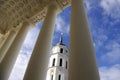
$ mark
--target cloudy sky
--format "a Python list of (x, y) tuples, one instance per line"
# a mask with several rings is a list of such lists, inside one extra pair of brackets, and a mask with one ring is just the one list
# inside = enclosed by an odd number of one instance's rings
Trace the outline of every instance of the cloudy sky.
[[(85, 2), (85, 7), (87, 14), (90, 27), (96, 53), (97, 61), (98, 63), (100, 76), (101, 80), (120, 80), (120, 0), (84, 0)], [(32, 28), (29, 32), (22, 48), (21, 49), (20, 54), (17, 60), (9, 80), (22, 80), (28, 61), (30, 57), (36, 40), (41, 27), (42, 23), (38, 23), (33, 29)], [(53, 47), (59, 40), (60, 34), (61, 32), (65, 34), (63, 36), (64, 40), (63, 42), (68, 46), (69, 46), (69, 36), (70, 18), (70, 6), (63, 11), (63, 12), (58, 15), (56, 20), (54, 36), (53, 41)]]

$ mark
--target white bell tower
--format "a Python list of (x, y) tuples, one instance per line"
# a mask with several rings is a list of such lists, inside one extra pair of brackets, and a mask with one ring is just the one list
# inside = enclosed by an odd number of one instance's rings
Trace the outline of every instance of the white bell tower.
[(61, 35), (59, 43), (55, 46), (52, 48), (52, 50), (49, 62), (47, 74), (46, 80), (68, 80), (68, 64), (69, 50), (63, 43), (62, 41), (62, 37)]

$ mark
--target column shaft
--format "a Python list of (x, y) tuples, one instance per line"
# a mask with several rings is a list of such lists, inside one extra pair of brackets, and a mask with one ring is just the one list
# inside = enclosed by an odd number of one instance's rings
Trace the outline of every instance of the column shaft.
[(13, 30), (11, 30), (8, 36), (8, 37), (3, 45), (0, 49), (0, 62), (1, 62), (9, 48), (13, 41), (17, 32)]
[[(0, 40), (0, 50), (3, 45), (6, 39), (4, 39), (6, 38), (2, 36)], [(5, 35), (4, 34), (4, 36), (5, 36)]]
[(84, 8), (84, 6), (83, 1), (85, 0), (72, 0), (72, 3), (71, 8), (72, 8), (71, 15), (71, 20), (70, 37), (70, 48), (71, 52), (70, 56), (69, 73), (69, 80), (100, 80), (97, 66), (95, 55), (94, 48), (91, 36), (89, 27), (86, 15)]
[(52, 44), (52, 41), (54, 29), (55, 21), (57, 13), (57, 8), (55, 6), (51, 5), (50, 5), (48, 9), (48, 11), (42, 27), (38, 37), (38, 40), (37, 41), (34, 49), (30, 60), (27, 68), (26, 73), (24, 77), (24, 80), (45, 80), (46, 75), (47, 71), (48, 62), (49, 60), (49, 56)]
[(15, 39), (7, 52), (4, 58), (0, 64), (0, 80), (8, 80), (10, 74), (15, 63), (19, 52), (23, 43), (28, 32), (30, 28), (30, 24), (26, 22), (24, 22), (20, 30), (16, 36)]

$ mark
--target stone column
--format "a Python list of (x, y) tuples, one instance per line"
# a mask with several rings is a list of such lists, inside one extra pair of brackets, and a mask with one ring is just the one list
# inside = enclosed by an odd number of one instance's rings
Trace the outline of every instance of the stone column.
[(2, 60), (4, 58), (5, 54), (8, 50), (14, 39), (17, 32), (15, 30), (11, 30), (8, 36), (8, 37), (3, 45), (0, 49), (0, 64)]
[(24, 22), (20, 30), (16, 36), (15, 39), (11, 45), (4, 58), (0, 64), (0, 80), (8, 80), (10, 74), (15, 63), (19, 52), (23, 43), (28, 32), (31, 27), (29, 23), (28, 22)]
[(53, 4), (52, 4), (48, 7), (48, 11), (42, 27), (37, 40), (36, 44), (31, 57), (24, 77), (24, 80), (45, 80), (46, 75), (47, 71), (48, 64), (50, 51), (51, 50), (52, 42), (53, 35), (55, 23), (55, 21), (57, 13), (57, 7)]
[(2, 36), (0, 39), (0, 50), (3, 45), (6, 39), (6, 38)]
[(85, 11), (84, 7), (84, 3), (82, 2), (85, 0), (72, 0), (72, 2), (71, 9), (72, 7), (71, 16), (71, 20), (70, 37), (70, 49), (71, 53), (70, 56), (69, 73), (69, 80), (100, 80), (99, 76), (98, 69), (95, 56), (94, 48), (91, 36), (89, 27)]

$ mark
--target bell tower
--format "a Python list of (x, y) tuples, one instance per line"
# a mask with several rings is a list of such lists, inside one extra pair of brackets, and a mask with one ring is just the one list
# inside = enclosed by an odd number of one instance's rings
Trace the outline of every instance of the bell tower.
[(51, 56), (50, 57), (48, 68), (46, 80), (68, 80), (68, 61), (69, 53), (69, 49), (63, 44), (62, 35), (61, 35), (59, 43), (57, 43), (57, 45), (52, 48)]

